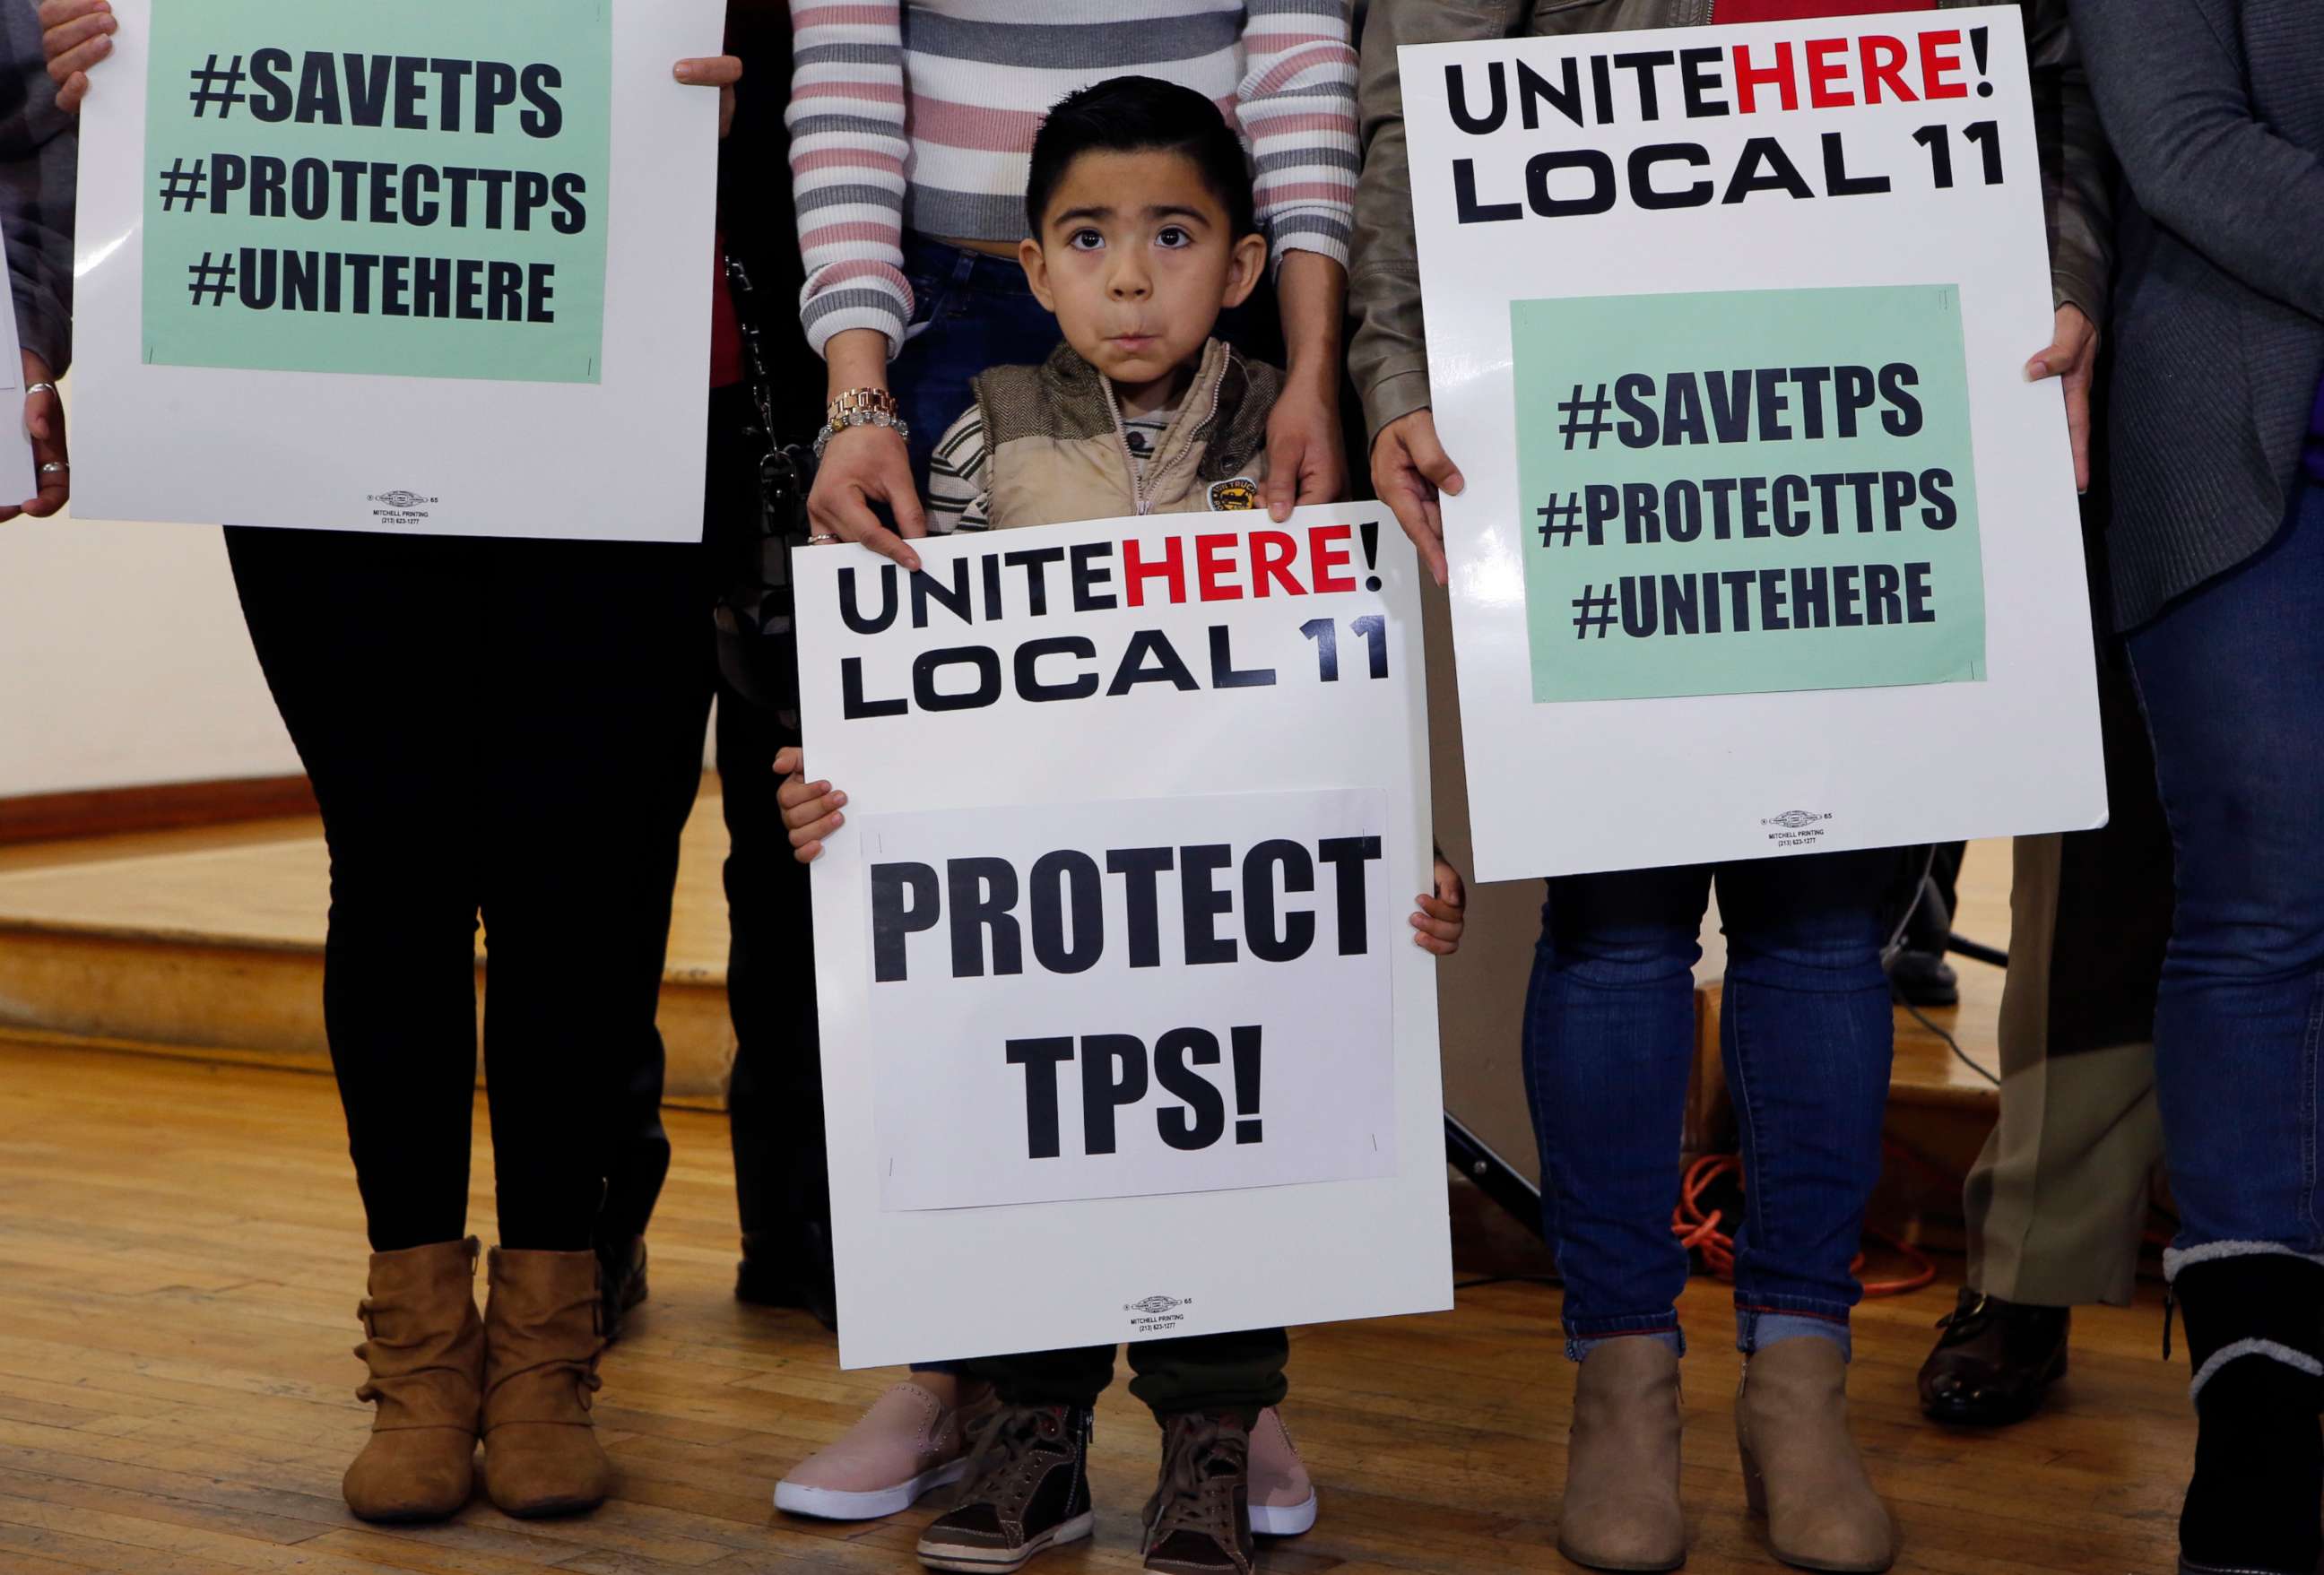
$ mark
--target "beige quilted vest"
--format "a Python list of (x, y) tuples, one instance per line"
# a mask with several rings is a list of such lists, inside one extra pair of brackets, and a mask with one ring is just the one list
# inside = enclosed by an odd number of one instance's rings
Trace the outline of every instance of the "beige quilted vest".
[(1249, 360), (1215, 337), (1206, 344), (1186, 396), (1147, 465), (1142, 486), (1131, 461), (1114, 392), (1103, 377), (1064, 343), (1040, 365), (1003, 366), (982, 373), (973, 383), (984, 427), (990, 518), (994, 528), (1014, 528), (1140, 514), (1258, 507), (1258, 486), (1265, 481), (1265, 426), (1282, 383), (1279, 372)]

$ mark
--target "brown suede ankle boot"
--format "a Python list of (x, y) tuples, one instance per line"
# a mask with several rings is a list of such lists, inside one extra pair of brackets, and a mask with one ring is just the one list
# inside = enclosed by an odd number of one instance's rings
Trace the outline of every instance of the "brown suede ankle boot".
[(595, 1433), (589, 1406), (599, 1382), (595, 1369), (602, 1348), (598, 1259), (594, 1252), (512, 1251), (495, 1248), (489, 1256), (490, 1291), (485, 1317), (485, 1386), (483, 1411), (485, 1486), (493, 1504), (515, 1517), (536, 1517), (588, 1510), (602, 1503), (611, 1488), (611, 1464)]
[(1821, 1571), (1873, 1572), (1888, 1570), (1896, 1553), (1896, 1533), (1886, 1508), (1873, 1488), (1848, 1428), (1845, 1393), (1846, 1364), (1837, 1343), (1811, 1335), (1779, 1340), (1748, 1357), (1736, 1403), (1737, 1432), (1749, 1508), (1767, 1520), (1770, 1551), (1785, 1563)]
[(1591, 1568), (1622, 1571), (1659, 1571), (1678, 1568), (1686, 1557), (1686, 1532), (1679, 1498), (1682, 1418), (1678, 1354), (1664, 1342), (1647, 1337), (1608, 1339), (1591, 1349), (1578, 1370), (1564, 1496), (1559, 1519), (1557, 1547), (1568, 1560)]
[(376, 1404), (373, 1435), (344, 1476), (343, 1491), (351, 1513), (369, 1522), (439, 1521), (459, 1511), (472, 1495), (484, 1363), (484, 1337), (472, 1289), (478, 1243), (473, 1238), (371, 1256), (367, 1294), (357, 1309), (367, 1338), (354, 1352), (368, 1365), (370, 1379), (356, 1391), (357, 1399)]

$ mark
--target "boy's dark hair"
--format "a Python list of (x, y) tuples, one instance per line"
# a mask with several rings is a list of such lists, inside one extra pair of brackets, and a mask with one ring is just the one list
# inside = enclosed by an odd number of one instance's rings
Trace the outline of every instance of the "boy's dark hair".
[(1030, 234), (1038, 239), (1052, 197), (1074, 158), (1090, 152), (1178, 152), (1194, 163), (1211, 192), (1225, 206), (1233, 239), (1257, 232), (1252, 178), (1241, 143), (1213, 102), (1190, 88), (1148, 77), (1126, 76), (1111, 78), (1069, 95), (1051, 108), (1034, 141), (1025, 201)]

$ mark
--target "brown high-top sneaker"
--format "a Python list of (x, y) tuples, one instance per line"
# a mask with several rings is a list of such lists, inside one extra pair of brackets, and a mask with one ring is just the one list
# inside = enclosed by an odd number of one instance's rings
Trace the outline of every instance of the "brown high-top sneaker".
[(354, 1352), (369, 1366), (370, 1379), (356, 1391), (357, 1399), (376, 1404), (373, 1435), (344, 1476), (343, 1491), (351, 1512), (366, 1521), (437, 1521), (458, 1512), (472, 1494), (486, 1343), (472, 1291), (478, 1242), (469, 1239), (371, 1256), (367, 1295), (357, 1310), (367, 1338)]
[(490, 1290), (485, 1316), (485, 1386), (482, 1417), (485, 1488), (496, 1506), (515, 1517), (536, 1517), (588, 1510), (602, 1503), (611, 1488), (612, 1466), (594, 1432), (590, 1400), (600, 1383), (595, 1368), (603, 1347), (598, 1259), (594, 1252), (510, 1251), (495, 1248), (489, 1255)]
[(1748, 1356), (1736, 1401), (1736, 1426), (1749, 1508), (1766, 1518), (1770, 1549), (1778, 1559), (1795, 1566), (1822, 1571), (1875, 1572), (1887, 1570), (1895, 1557), (1896, 1534), (1888, 1512), (1872, 1486), (1848, 1428), (1845, 1393), (1846, 1364), (1837, 1343), (1812, 1335), (1778, 1340)]

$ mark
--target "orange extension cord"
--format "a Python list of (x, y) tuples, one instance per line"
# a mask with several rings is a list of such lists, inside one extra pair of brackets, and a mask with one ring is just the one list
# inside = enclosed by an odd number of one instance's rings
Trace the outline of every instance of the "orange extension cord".
[[(1741, 1186), (1740, 1157), (1732, 1154), (1707, 1155), (1691, 1165), (1683, 1177), (1681, 1197), (1674, 1213), (1673, 1232), (1686, 1248), (1701, 1251), (1705, 1266), (1718, 1278), (1732, 1283), (1735, 1269), (1733, 1237), (1720, 1229), (1720, 1216), (1704, 1209), (1701, 1200), (1717, 1180), (1732, 1173)], [(1868, 1227), (1864, 1232), (1904, 1257), (1914, 1267), (1904, 1277), (1862, 1282), (1862, 1294), (1868, 1298), (1904, 1294), (1929, 1285), (1936, 1277), (1936, 1266), (1925, 1254), (1904, 1241)], [(1927, 1164), (1918, 1156), (1892, 1144), (1883, 1144), (1891, 1155)], [(1851, 1263), (1851, 1273), (1860, 1275), (1865, 1260), (1860, 1252)]]

